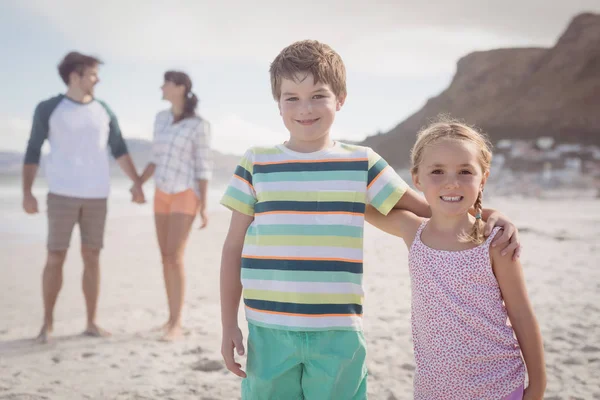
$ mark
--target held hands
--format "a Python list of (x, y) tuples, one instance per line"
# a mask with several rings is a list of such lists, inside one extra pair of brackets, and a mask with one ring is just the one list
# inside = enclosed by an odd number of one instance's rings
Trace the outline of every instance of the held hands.
[(24, 211), (28, 214), (35, 214), (39, 212), (37, 199), (35, 197), (32, 193), (29, 193), (24, 195), (22, 204)]
[(224, 361), (228, 370), (240, 377), (245, 378), (246, 374), (241, 368), (241, 364), (236, 362), (234, 352), (236, 348), (238, 356), (242, 356), (246, 353), (243, 344), (243, 336), (241, 331), (237, 325), (230, 328), (223, 328), (223, 332), (221, 352)]
[(130, 192), (132, 195), (132, 202), (139, 204), (143, 204), (146, 202), (144, 194), (141, 183), (133, 183), (135, 184), (131, 187)]
[(505, 246), (500, 255), (512, 255), (512, 259), (515, 260), (519, 258), (521, 251), (521, 245), (519, 241), (517, 227), (506, 217), (497, 211), (493, 211), (487, 219), (484, 229), (484, 236), (489, 236), (495, 226), (502, 227), (503, 230), (502, 235), (497, 235), (492, 242), (492, 247), (501, 246)]

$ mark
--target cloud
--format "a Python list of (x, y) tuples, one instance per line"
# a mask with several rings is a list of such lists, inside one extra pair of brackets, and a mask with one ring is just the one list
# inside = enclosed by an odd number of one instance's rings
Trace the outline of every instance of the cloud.
[(218, 2), (174, 0), (170, 1), (114, 0), (92, 3), (75, 0), (31, 0), (17, 3), (26, 11), (41, 16), (77, 48), (86, 49), (104, 57), (143, 62), (204, 62), (212, 60), (240, 60), (267, 65), (283, 47), (296, 40), (314, 38), (331, 44), (344, 58), (352, 69), (387, 76), (422, 76), (427, 73), (448, 72), (459, 57), (473, 50), (504, 46), (553, 44), (573, 15), (586, 10), (600, 10), (598, 0), (574, 0), (556, 3), (550, 8), (546, 0), (507, 0), (493, 4), (476, 0), (458, 0), (451, 2), (416, 2), (412, 1), (312, 0), (293, 3), (270, 0), (251, 2), (224, 0)]

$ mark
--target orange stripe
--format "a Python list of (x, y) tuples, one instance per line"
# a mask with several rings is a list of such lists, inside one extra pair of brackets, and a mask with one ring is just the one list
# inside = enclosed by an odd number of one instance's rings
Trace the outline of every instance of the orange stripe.
[(348, 162), (357, 161), (368, 161), (368, 158), (343, 158), (345, 159), (339, 158), (341, 159), (330, 159), (308, 160), (292, 160), (294, 161), (287, 160), (268, 162), (254, 162), (253, 165), (272, 165), (276, 164), (297, 163), (312, 163), (331, 162), (350, 161)]
[(272, 211), (268, 212), (256, 213), (255, 216), (261, 215), (278, 214), (308, 214), (331, 215), (346, 215), (361, 216), (365, 214), (361, 213), (356, 213), (339, 211), (339, 212), (334, 211), (330, 212), (322, 212), (302, 211)]
[(271, 314), (278, 315), (295, 316), (302, 317), (321, 318), (326, 317), (350, 317), (355, 316), (362, 317), (364, 314), (316, 314), (318, 315), (310, 314), (299, 314), (279, 312), (273, 311), (261, 310), (255, 309), (246, 305), (244, 306), (251, 310), (261, 313)]
[(235, 174), (234, 173), (233, 177), (236, 178), (241, 181), (245, 183), (251, 187), (254, 192), (254, 188), (253, 185), (248, 182), (248, 181), (241, 177)]
[(367, 190), (370, 189), (370, 188), (378, 179), (386, 170), (388, 168), (390, 168), (389, 165), (385, 167), (373, 180), (367, 187)]
[(261, 259), (289, 260), (294, 260), (317, 261), (338, 261), (356, 263), (362, 263), (362, 260), (358, 260), (338, 258), (326, 258), (304, 257), (294, 257), (272, 256), (256, 256), (252, 255), (242, 254), (242, 258)]

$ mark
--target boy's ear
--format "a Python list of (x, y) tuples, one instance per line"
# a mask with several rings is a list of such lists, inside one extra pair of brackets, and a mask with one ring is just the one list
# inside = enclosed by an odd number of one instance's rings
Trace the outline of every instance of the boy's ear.
[(337, 97), (336, 111), (339, 111), (342, 107), (344, 104), (346, 99), (346, 95), (342, 95)]

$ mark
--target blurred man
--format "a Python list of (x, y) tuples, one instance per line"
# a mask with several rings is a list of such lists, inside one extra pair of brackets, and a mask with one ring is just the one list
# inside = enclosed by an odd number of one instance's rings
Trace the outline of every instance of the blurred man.
[(36, 107), (23, 167), (23, 209), (29, 214), (38, 214), (38, 201), (31, 192), (38, 168), (42, 146), (45, 140), (49, 141), (50, 151), (45, 168), (49, 190), (47, 197), (48, 228), (47, 259), (43, 274), (44, 322), (38, 337), (39, 342), (47, 342), (53, 327), (53, 312), (58, 294), (62, 286), (63, 266), (74, 226), (79, 223), (81, 237), (81, 251), (84, 267), (82, 286), (87, 308), (87, 326), (84, 333), (91, 336), (106, 336), (111, 335), (96, 324), (96, 311), (100, 284), (99, 255), (103, 245), (109, 190), (109, 166), (108, 147), (122, 169), (134, 183), (133, 196), (135, 201), (140, 203), (144, 201), (138, 175), (121, 134), (116, 117), (105, 103), (94, 98), (94, 87), (99, 82), (98, 66), (102, 63), (99, 59), (76, 52), (70, 52), (59, 64), (58, 71), (67, 88), (67, 92), (41, 102)]

